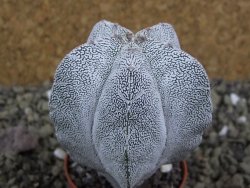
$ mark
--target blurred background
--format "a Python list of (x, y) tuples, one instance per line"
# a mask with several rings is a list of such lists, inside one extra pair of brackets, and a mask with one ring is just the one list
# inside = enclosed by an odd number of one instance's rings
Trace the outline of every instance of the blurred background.
[(99, 0), (91, 1), (86, 0), (72, 1), (26, 0), (22, 1), (12, 0), (1, 0), (0, 13), (0, 84), (9, 85), (16, 85), (39, 84), (46, 80), (50, 80), (53, 76), (56, 67), (65, 54), (77, 46), (85, 42), (94, 24), (101, 19), (106, 19), (112, 22), (116, 22), (135, 32), (142, 29), (156, 24), (160, 22), (166, 22), (171, 23), (174, 27), (180, 40), (182, 49), (186, 51), (198, 59), (205, 67), (208, 72), (210, 78), (223, 78), (228, 80), (245, 79), (250, 79), (249, 69), (250, 71), (250, 26), (249, 22), (250, 10), (250, 0), (213, 0), (207, 1), (193, 0), (189, 1), (185, 0), (149, 0), (145, 1), (119, 0), (111, 0), (103, 1)]
[[(66, 0), (62, 1), (56, 0), (0, 0), (0, 187), (21, 188), (45, 187), (66, 188), (67, 186), (63, 171), (63, 160), (65, 153), (58, 143), (54, 134), (54, 129), (49, 117), (48, 100), (55, 70), (63, 57), (75, 47), (86, 42), (88, 36), (95, 23), (103, 19), (115, 22), (135, 32), (161, 22), (166, 22), (173, 25), (179, 38), (182, 49), (198, 59), (205, 68), (211, 81), (211, 91), (213, 106), (213, 120), (212, 125), (204, 134), (202, 144), (187, 157), (188, 169), (188, 178), (185, 188), (250, 188), (250, 182), (250, 50), (250, 0), (244, 0), (147, 0), (108, 0), (104, 1), (98, 0)], [(110, 188), (110, 184), (95, 171), (79, 165), (70, 160), (69, 168), (73, 180), (79, 188)], [(168, 171), (159, 170), (140, 188), (174, 188), (179, 186), (183, 178), (183, 168), (177, 163), (171, 166)]]

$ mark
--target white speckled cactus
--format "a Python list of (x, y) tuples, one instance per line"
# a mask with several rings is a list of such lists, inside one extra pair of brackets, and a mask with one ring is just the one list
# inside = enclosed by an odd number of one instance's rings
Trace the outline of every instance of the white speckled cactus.
[(200, 63), (188, 54), (181, 50), (177, 36), (171, 25), (163, 23), (145, 29), (135, 34), (120, 25), (105, 21), (101, 21), (95, 25), (86, 43), (74, 49), (63, 59), (56, 72), (50, 100), (50, 116), (54, 123), (57, 137), (62, 146), (68, 151), (73, 160), (83, 165), (95, 169), (101, 173), (111, 182), (114, 187), (131, 188), (139, 185), (156, 171), (162, 164), (182, 160), (188, 153), (200, 144), (203, 131), (210, 123), (212, 118), (212, 112), (209, 81), (204, 69)]

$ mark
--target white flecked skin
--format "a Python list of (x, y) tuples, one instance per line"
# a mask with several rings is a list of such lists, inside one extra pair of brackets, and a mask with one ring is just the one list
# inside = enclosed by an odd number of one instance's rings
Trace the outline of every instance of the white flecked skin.
[(80, 164), (97, 170), (102, 174), (117, 188), (131, 188), (136, 187), (149, 177), (164, 163), (170, 163), (181, 160), (192, 150), (200, 144), (204, 129), (208, 127), (212, 120), (212, 108), (210, 94), (210, 86), (208, 78), (204, 69), (198, 61), (188, 54), (181, 50), (177, 36), (173, 28), (170, 24), (161, 23), (150, 28), (145, 29), (135, 34), (120, 25), (105, 21), (100, 21), (94, 27), (86, 43), (74, 49), (63, 59), (56, 72), (49, 105), (50, 109), (50, 116), (55, 126), (56, 135), (60, 143), (73, 159)]

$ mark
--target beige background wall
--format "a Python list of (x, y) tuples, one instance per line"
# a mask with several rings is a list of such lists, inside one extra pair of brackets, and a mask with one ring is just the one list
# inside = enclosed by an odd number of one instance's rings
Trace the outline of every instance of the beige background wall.
[(175, 28), (180, 40), (182, 48), (197, 58), (206, 68), (211, 78), (237, 79), (250, 79), (250, 0), (244, 0), (143, 0), (97, 0), (93, 1), (89, 0), (19, 0), (1, 0), (0, 13), (0, 84), (14, 85), (19, 84), (39, 84), (48, 79), (52, 79), (56, 67), (65, 54), (78, 45), (85, 42), (87, 37), (93, 26), (98, 20), (105, 19), (118, 23), (134, 31), (162, 22), (167, 22), (172, 24)]

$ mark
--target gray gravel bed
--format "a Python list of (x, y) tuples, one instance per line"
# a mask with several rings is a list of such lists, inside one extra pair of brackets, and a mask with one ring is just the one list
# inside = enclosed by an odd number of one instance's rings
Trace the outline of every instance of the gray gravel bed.
[[(22, 87), (18, 86), (10, 88), (0, 86), (0, 187), (21, 188), (44, 187), (65, 188), (67, 187), (63, 172), (63, 161), (54, 156), (53, 152), (56, 148), (60, 147), (54, 135), (54, 130), (48, 115), (48, 101), (47, 92), (50, 88), (50, 84), (46, 83), (38, 87)], [(214, 107), (213, 120), (212, 127), (205, 132), (203, 141), (199, 148), (192, 152), (187, 159), (189, 172), (186, 188), (250, 188), (250, 81), (235, 82), (231, 82), (219, 80), (214, 80), (213, 83), (212, 95)], [(78, 187), (90, 188), (91, 187), (111, 187), (109, 183), (95, 171), (78, 165), (70, 160), (70, 172)], [(170, 173), (161, 173), (159, 169), (142, 187), (147, 188), (151, 187), (164, 188), (176, 187), (181, 180), (182, 170), (176, 162), (173, 169)]]

